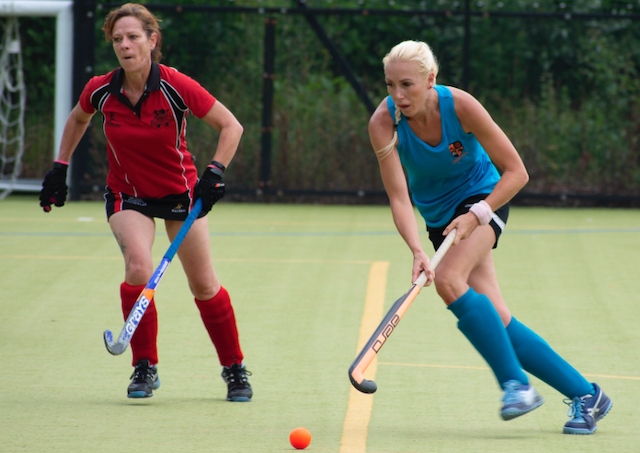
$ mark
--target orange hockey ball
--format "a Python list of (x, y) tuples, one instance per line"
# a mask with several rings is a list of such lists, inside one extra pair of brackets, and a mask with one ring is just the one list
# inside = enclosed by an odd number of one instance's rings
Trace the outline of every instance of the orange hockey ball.
[(299, 427), (292, 430), (289, 436), (290, 443), (294, 448), (299, 450), (304, 449), (310, 445), (312, 437), (310, 431), (303, 427)]

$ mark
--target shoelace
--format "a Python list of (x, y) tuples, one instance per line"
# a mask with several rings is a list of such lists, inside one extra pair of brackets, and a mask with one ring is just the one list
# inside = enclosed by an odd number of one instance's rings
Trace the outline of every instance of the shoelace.
[(130, 379), (134, 379), (134, 383), (141, 383), (145, 382), (152, 377), (153, 371), (152, 367), (146, 367), (140, 366), (135, 368), (133, 373)]
[(569, 410), (568, 408), (567, 416), (574, 419), (579, 418), (583, 418), (584, 400), (578, 397), (571, 399), (566, 398), (562, 401), (569, 406)]
[(517, 389), (519, 386), (519, 384), (514, 382), (506, 382), (505, 385), (503, 400), (505, 405), (512, 404), (518, 401), (517, 394)]
[(252, 376), (251, 372), (243, 368), (238, 367), (236, 368), (229, 368), (229, 373), (227, 377), (229, 385), (237, 386), (245, 386), (248, 382), (247, 376)]

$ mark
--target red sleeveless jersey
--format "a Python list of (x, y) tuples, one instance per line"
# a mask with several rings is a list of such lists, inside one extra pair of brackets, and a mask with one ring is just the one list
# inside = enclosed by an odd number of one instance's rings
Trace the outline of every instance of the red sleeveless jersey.
[(85, 86), (78, 102), (86, 113), (101, 111), (103, 118), (103, 130), (106, 138), (109, 167), (107, 185), (111, 191), (142, 198), (160, 198), (187, 192), (191, 195), (198, 177), (192, 154), (188, 151), (186, 137), (187, 116), (190, 112), (199, 119), (205, 116), (217, 100), (196, 81), (175, 69), (153, 62), (145, 91), (137, 105), (133, 106), (122, 92), (124, 71), (120, 68), (101, 76), (94, 76)]

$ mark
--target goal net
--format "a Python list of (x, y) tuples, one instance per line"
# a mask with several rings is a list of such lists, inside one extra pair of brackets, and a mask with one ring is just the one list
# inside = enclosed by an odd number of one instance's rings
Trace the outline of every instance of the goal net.
[(0, 200), (9, 195), (15, 186), (22, 167), (22, 156), (24, 152), (24, 116), (26, 101), (26, 89), (24, 81), (22, 66), (22, 55), (18, 17), (3, 17), (2, 22), (2, 39), (0, 51)]
[(42, 180), (19, 178), (24, 150), (26, 94), (22, 71), (22, 55), (18, 25), (22, 17), (54, 17), (56, 22), (55, 53), (54, 142), (51, 157), (55, 158), (66, 120), (72, 107), (73, 58), (69, 58), (69, 51), (74, 48), (73, 43), (74, 24), (73, 17), (74, 0), (0, 0), (0, 68), (0, 201), (13, 191), (39, 192)]

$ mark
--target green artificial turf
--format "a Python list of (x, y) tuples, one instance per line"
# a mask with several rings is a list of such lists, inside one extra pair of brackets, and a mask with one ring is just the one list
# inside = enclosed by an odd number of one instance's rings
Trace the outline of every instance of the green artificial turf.
[[(287, 434), (297, 426), (306, 426), (314, 436), (308, 452), (364, 453), (451, 452), (639, 452), (640, 444), (636, 407), (640, 407), (640, 272), (640, 210), (512, 208), (509, 224), (494, 256), (503, 293), (514, 315), (537, 332), (586, 377), (599, 383), (615, 403), (593, 437), (562, 435), (567, 409), (559, 392), (532, 378), (547, 403), (531, 414), (506, 423), (498, 417), (501, 394), (491, 372), (456, 328), (455, 319), (430, 287), (423, 290), (378, 356), (376, 380), (379, 390), (373, 395), (356, 394), (353, 404), (374, 400), (362, 437), (366, 449), (345, 451), (354, 434), (344, 431), (351, 387), (346, 373), (356, 354), (371, 264), (386, 263), (384, 311), (409, 288), (412, 256), (395, 230), (388, 207), (219, 203), (209, 215), (214, 261), (223, 285), (229, 290), (236, 312), (245, 358), (255, 396), (251, 403), (228, 403), (217, 357), (199, 317), (177, 257), (171, 264), (157, 290), (161, 387), (151, 399), (133, 400), (125, 398), (131, 370), (129, 350), (117, 358), (108, 354), (101, 339), (105, 328), (118, 333), (123, 323), (118, 293), (123, 276), (122, 257), (107, 225), (102, 202), (72, 202), (46, 215), (38, 208), (36, 196), (13, 195), (0, 202), (0, 452), (114, 452), (118, 451), (267, 453), (292, 451)], [(158, 264), (169, 244), (159, 223), (153, 258)], [(425, 250), (434, 253), (423, 232)]]

